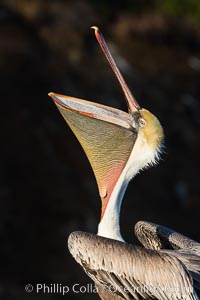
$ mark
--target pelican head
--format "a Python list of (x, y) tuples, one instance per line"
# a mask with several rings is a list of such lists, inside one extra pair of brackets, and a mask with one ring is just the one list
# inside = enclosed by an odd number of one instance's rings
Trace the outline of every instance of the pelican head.
[(106, 237), (123, 240), (119, 230), (119, 220), (120, 208), (123, 196), (129, 181), (142, 169), (156, 162), (158, 158), (162, 143), (163, 137), (163, 131), (159, 121), (154, 115), (147, 110), (141, 108), (128, 87), (118, 68), (98, 27), (93, 26), (96, 37), (123, 90), (128, 108), (128, 113), (120, 110), (93, 102), (53, 93), (49, 93), (65, 120), (76, 136), (83, 148), (88, 158), (94, 172), (97, 182), (102, 203), (101, 218), (98, 229), (98, 234)]
[(157, 161), (158, 161), (161, 150), (163, 144), (163, 140), (164, 136), (163, 129), (159, 121), (156, 116), (155, 117), (152, 113), (145, 109), (140, 109), (139, 111), (141, 116), (139, 119), (139, 126), (138, 135), (140, 142), (140, 150), (144, 149), (143, 153), (144, 152), (145, 152), (150, 155), (149, 156), (144, 167), (153, 164)]

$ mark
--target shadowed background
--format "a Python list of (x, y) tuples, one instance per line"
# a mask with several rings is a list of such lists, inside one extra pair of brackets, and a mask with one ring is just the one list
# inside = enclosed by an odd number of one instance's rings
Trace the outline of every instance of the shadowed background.
[[(144, 172), (136, 177), (130, 184), (122, 207), (121, 220), (122, 235), (128, 242), (136, 242), (133, 235), (134, 224), (139, 220), (146, 220), (168, 226), (200, 242), (199, 200), (200, 190), (199, 178), (200, 154), (200, 91), (199, 87), (200, 69), (200, 7), (199, 0), (187, 1), (170, 0), (164, 1), (72, 1), (6, 0), (1, 2), (0, 11), (0, 75), (1, 107), (0, 111), (1, 125), (0, 211), (1, 257), (0, 293), (1, 299), (46, 299), (53, 300), (63, 297), (59, 294), (26, 293), (24, 287), (28, 282), (34, 286), (38, 283), (57, 283), (72, 287), (76, 282), (85, 285), (91, 282), (70, 255), (67, 248), (67, 238), (71, 231), (79, 230), (96, 233), (100, 214), (100, 201), (94, 176), (82, 149), (47, 94), (51, 91), (90, 100), (126, 110), (126, 104), (119, 86), (98, 45), (90, 26), (96, 25), (100, 27), (123, 74), (140, 105), (148, 109), (158, 117), (164, 127), (165, 135), (165, 150), (159, 165)], [(68, 293), (64, 298), (71, 299), (99, 299), (94, 293)]]

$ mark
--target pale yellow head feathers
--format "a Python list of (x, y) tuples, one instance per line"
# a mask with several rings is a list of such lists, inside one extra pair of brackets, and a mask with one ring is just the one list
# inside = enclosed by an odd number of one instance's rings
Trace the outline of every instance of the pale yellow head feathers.
[(150, 150), (154, 154), (152, 158), (150, 163), (154, 163), (159, 156), (159, 154), (161, 150), (162, 144), (164, 137), (163, 129), (158, 119), (151, 113), (147, 110), (146, 109), (142, 109), (141, 108), (140, 113), (142, 117), (139, 121), (140, 122), (140, 126), (138, 134), (138, 138), (140, 136), (141, 143)]
[(142, 123), (144, 118), (144, 124), (141, 125), (144, 125), (140, 127), (140, 132), (143, 132), (144, 136), (146, 139), (148, 144), (152, 146), (153, 148), (157, 148), (160, 144), (162, 141), (164, 137), (163, 129), (159, 121), (152, 113), (145, 109), (141, 109), (140, 112), (141, 115), (143, 119), (141, 121)]

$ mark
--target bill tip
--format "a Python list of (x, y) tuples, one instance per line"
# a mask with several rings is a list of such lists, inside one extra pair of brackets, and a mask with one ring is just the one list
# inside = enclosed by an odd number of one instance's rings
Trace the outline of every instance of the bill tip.
[(90, 28), (95, 30), (95, 32), (97, 32), (99, 31), (99, 28), (97, 26), (93, 26)]

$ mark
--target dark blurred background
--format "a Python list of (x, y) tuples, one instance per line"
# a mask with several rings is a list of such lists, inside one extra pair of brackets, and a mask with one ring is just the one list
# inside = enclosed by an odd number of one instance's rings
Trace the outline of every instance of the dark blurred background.
[[(79, 230), (96, 233), (100, 214), (100, 201), (94, 176), (87, 160), (80, 146), (47, 94), (51, 91), (90, 100), (126, 110), (124, 98), (119, 86), (98, 45), (90, 26), (97, 25), (101, 28), (115, 58), (131, 89), (141, 105), (155, 114), (161, 122), (165, 131), (165, 150), (159, 165), (140, 174), (130, 184), (122, 207), (121, 222), (122, 234), (127, 241), (136, 242), (133, 232), (134, 224), (139, 220), (147, 220), (168, 226), (200, 242), (199, 198), (200, 192), (199, 172), (200, 160), (200, 88), (200, 0), (154, 0), (116, 1), (12, 0), (2, 0), (0, 4), (0, 63), (1, 131), (0, 206), (1, 259), (0, 292), (1, 299), (55, 300), (64, 296), (58, 294), (28, 293), (23, 289), (26, 284), (46, 283), (48, 285), (55, 283), (71, 286), (76, 283), (84, 285), (91, 282), (70, 255), (67, 248), (67, 238), (71, 231)], [(94, 293), (68, 293), (64, 298), (71, 299), (99, 299)]]

